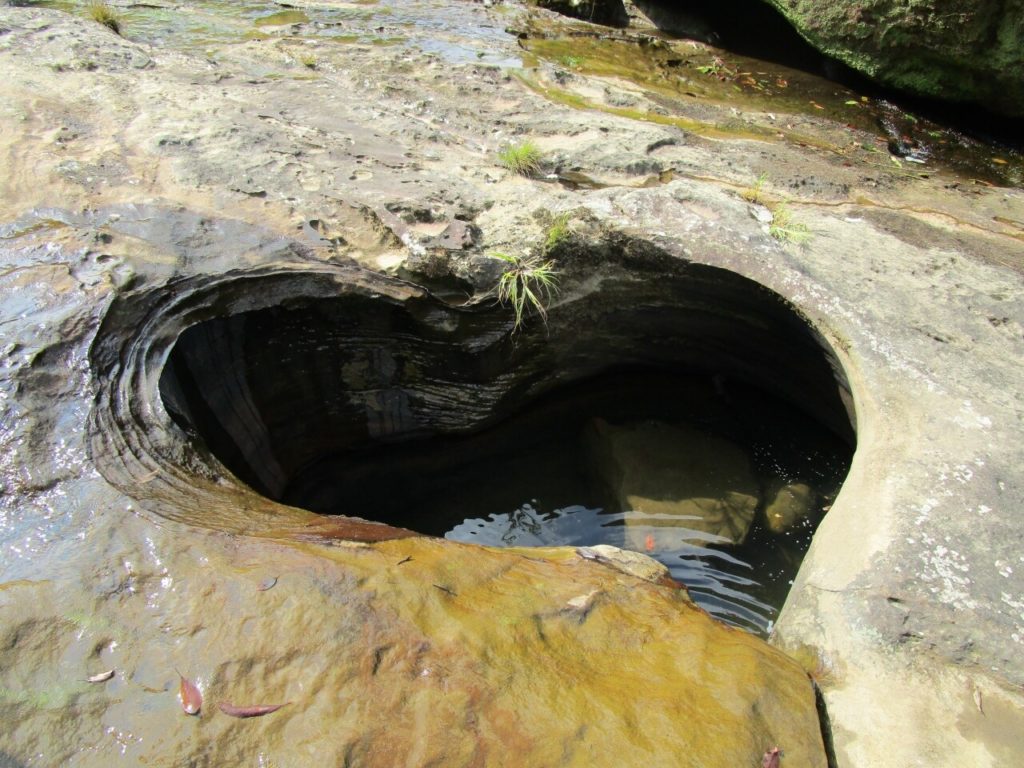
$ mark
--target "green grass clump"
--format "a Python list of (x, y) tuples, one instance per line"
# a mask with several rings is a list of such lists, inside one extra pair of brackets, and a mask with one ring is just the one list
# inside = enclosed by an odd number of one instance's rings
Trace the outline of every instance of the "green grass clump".
[(546, 323), (547, 312), (546, 305), (557, 290), (558, 273), (552, 260), (545, 260), (538, 256), (513, 256), (502, 253), (492, 253), (491, 257), (503, 260), (506, 264), (497, 286), (497, 298), (500, 303), (511, 306), (515, 315), (514, 332), (521, 328), (528, 311), (536, 312)]
[(567, 241), (572, 234), (572, 226), (570, 222), (570, 214), (566, 212), (556, 217), (548, 227), (543, 248), (544, 253), (548, 254), (560, 245)]
[(298, 59), (300, 64), (309, 69), (314, 70), (318, 68), (318, 61), (315, 54), (306, 52), (299, 55)]
[(87, 9), (90, 18), (95, 21), (107, 27), (115, 33), (120, 35), (121, 29), (121, 20), (118, 14), (108, 5), (104, 2), (91, 2)]
[(768, 181), (768, 173), (763, 173), (758, 176), (756, 181), (749, 187), (743, 190), (740, 194), (744, 199), (753, 204), (763, 204), (764, 200), (764, 188)]
[(807, 242), (811, 237), (811, 233), (807, 225), (795, 220), (792, 213), (784, 203), (779, 203), (770, 208), (773, 216), (772, 221), (769, 225), (769, 234), (777, 240), (799, 244)]
[(543, 156), (541, 151), (531, 140), (527, 140), (510, 146), (498, 153), (499, 161), (505, 168), (514, 173), (529, 177), (534, 176), (539, 173)]
[(780, 241), (798, 244), (803, 244), (811, 238), (812, 234), (807, 225), (794, 219), (792, 212), (784, 201), (773, 200), (765, 191), (768, 180), (768, 173), (761, 173), (753, 184), (740, 192), (740, 196), (748, 202), (766, 207), (773, 216), (768, 228), (770, 236)]

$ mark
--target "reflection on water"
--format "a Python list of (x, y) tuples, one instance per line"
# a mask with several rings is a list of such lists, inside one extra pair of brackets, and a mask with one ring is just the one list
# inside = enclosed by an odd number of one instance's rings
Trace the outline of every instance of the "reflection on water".
[[(665, 565), (675, 580), (686, 585), (694, 600), (719, 620), (759, 633), (767, 633), (777, 609), (759, 599), (754, 588), (762, 586), (752, 578), (753, 569), (750, 564), (722, 549), (716, 549), (706, 544), (729, 545), (729, 540), (717, 535), (688, 528), (677, 517), (636, 512), (608, 513), (576, 505), (541, 514), (530, 502), (510, 513), (490, 514), (487, 519), (468, 519), (445, 534), (448, 539), (491, 546), (548, 546), (609, 544), (622, 547), (623, 543), (622, 527), (628, 522), (631, 532), (638, 532), (650, 546), (645, 546), (646, 553)], [(670, 522), (673, 528), (649, 523)]]

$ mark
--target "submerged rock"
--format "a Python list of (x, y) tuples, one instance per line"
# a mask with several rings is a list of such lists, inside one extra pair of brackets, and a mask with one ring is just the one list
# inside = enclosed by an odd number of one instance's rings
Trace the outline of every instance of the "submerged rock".
[[(656, 516), (664, 515), (681, 520), (684, 527), (721, 537), (735, 544), (742, 543), (746, 537), (759, 502), (758, 486), (751, 469), (749, 457), (737, 445), (687, 426), (647, 423), (617, 426), (596, 418), (588, 431), (589, 446), (600, 482), (606, 487), (616, 508), (645, 513), (636, 519), (645, 525), (659, 526)], [(642, 549), (645, 544), (640, 541), (630, 541), (631, 548)], [(679, 526), (679, 521), (667, 520), (661, 524)], [(628, 539), (630, 519), (627, 515), (626, 524)]]
[(764, 510), (765, 521), (768, 528), (775, 533), (782, 533), (788, 530), (808, 517), (814, 510), (815, 494), (811, 487), (805, 483), (797, 482), (789, 482), (769, 489)]

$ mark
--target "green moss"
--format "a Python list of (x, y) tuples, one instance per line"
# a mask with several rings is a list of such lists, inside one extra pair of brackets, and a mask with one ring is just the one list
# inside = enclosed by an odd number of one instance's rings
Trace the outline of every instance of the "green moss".
[(262, 17), (256, 19), (254, 23), (257, 27), (272, 26), (284, 26), (288, 25), (308, 22), (309, 18), (304, 12), (297, 10), (285, 10)]
[(683, 117), (666, 115), (635, 109), (596, 104), (583, 97), (563, 89), (544, 85), (520, 72), (514, 75), (527, 87), (552, 102), (575, 109), (600, 112), (634, 120), (676, 127), (695, 134), (715, 138), (742, 138), (754, 140), (771, 141), (777, 140), (772, 132), (750, 126), (727, 127), (705, 123)]
[(543, 248), (544, 253), (546, 254), (551, 252), (569, 240), (572, 235), (572, 227), (569, 213), (565, 212), (557, 216), (548, 227)]

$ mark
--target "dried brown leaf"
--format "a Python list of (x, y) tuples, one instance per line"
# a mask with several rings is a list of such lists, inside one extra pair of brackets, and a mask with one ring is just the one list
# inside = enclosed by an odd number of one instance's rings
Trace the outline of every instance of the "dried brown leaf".
[(226, 702), (222, 702), (218, 705), (221, 711), (230, 716), (240, 718), (246, 718), (262, 716), (274, 712), (290, 703), (286, 702), (281, 704), (263, 705), (237, 706)]

